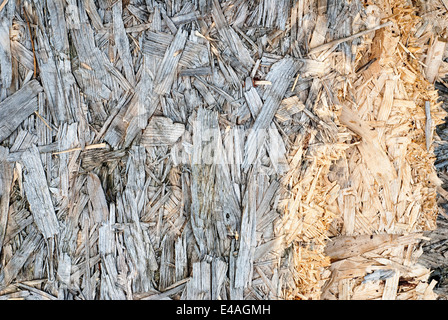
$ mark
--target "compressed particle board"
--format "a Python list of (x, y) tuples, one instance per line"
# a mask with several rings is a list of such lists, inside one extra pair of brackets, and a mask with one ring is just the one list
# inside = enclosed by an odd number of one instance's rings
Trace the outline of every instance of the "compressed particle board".
[(436, 87), (444, 83), (446, 39), (438, 30), (447, 23), (439, 12), (445, 3), (374, 0), (214, 1), (69, 1), (23, 2), (11, 0), (0, 3), (0, 219), (0, 298), (78, 300), (232, 299), (285, 300), (332, 299), (436, 299), (430, 269), (418, 263), (426, 233), (435, 228), (438, 212), (437, 193), (445, 194), (434, 165), (439, 136), (436, 129), (445, 117)]

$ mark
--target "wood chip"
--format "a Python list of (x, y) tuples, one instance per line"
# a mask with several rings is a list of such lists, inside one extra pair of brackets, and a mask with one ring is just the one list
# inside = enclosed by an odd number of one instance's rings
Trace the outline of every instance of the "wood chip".
[(437, 257), (428, 256), (422, 266), (422, 241), (431, 241), (427, 250), (444, 247), (443, 233), (435, 243), (430, 236), (445, 200), (448, 162), (443, 94), (447, 93), (446, 30), (448, 26), (444, 1), (377, 1), (373, 4), (358, 0), (277, 0), (249, 1), (187, 0), (105, 1), (83, 0), (12, 1), (0, 1), (0, 299), (75, 300), (152, 300), (156, 299), (267, 300), (435, 299), (441, 284), (434, 283)]

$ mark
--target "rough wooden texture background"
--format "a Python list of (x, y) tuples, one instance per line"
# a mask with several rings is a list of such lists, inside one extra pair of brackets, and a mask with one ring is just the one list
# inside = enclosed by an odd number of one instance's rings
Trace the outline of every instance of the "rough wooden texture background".
[(434, 12), (415, 1), (307, 0), (118, 0), (0, 0), (0, 299), (435, 299), (429, 269), (418, 263), (424, 231), (435, 229), (438, 211), (436, 188), (442, 188), (434, 167), (435, 127), (446, 117), (433, 86), (445, 66), (445, 41), (434, 19), (421, 19), (419, 12)]

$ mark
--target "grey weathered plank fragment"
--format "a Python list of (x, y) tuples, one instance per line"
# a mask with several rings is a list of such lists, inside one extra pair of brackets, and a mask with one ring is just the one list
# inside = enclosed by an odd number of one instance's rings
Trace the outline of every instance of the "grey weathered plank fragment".
[(187, 284), (182, 296), (181, 299), (190, 300), (211, 300), (211, 267), (210, 263), (206, 261), (199, 262), (193, 263), (192, 268), (192, 276)]
[(263, 7), (262, 8), (262, 12), (259, 16), (261, 19), (260, 23), (268, 28), (276, 27), (281, 30), (285, 30), (286, 26), (287, 19), (289, 15), (290, 7), (289, 9), (290, 1), (282, 0), (278, 1), (274, 0), (265, 0), (260, 2), (259, 6)]
[(165, 117), (155, 116), (152, 117), (142, 135), (141, 142), (144, 146), (152, 146), (173, 145), (182, 135), (185, 131), (185, 125), (179, 123), (175, 123), (170, 119)]
[(10, 198), (10, 193), (12, 180), (13, 168), (11, 164), (7, 160), (8, 153), (8, 149), (0, 146), (0, 254), (2, 251), (3, 245), (6, 235), (6, 230), (8, 222), (8, 218)]
[(34, 59), (32, 50), (30, 50), (24, 46), (21, 42), (17, 41), (11, 41), (10, 43), (12, 56), (15, 60), (16, 59), (29, 70), (34, 70), (34, 63), (33, 61)]
[(232, 27), (228, 25), (221, 8), (219, 1), (213, 0), (212, 3), (212, 15), (217, 29), (220, 36), (222, 40), (229, 48), (232, 52), (235, 58), (240, 61), (247, 70), (251, 70), (252, 67), (255, 63), (250, 54), (249, 51)]
[(127, 147), (131, 144), (133, 140), (141, 130), (145, 129), (151, 116), (152, 116), (158, 105), (158, 101), (155, 96), (154, 91), (154, 76), (149, 67), (146, 56), (144, 57), (141, 69), (141, 77), (130, 99), (121, 99), (116, 107), (117, 114), (113, 116), (112, 121), (105, 134), (104, 139), (114, 148), (121, 146)]
[[(74, 113), (69, 102), (71, 95), (71, 88), (75, 80), (71, 71), (71, 65), (69, 57), (69, 49), (67, 29), (64, 11), (64, 3), (60, 0), (52, 0), (45, 3), (35, 3), (35, 11), (29, 11), (27, 14), (36, 16), (39, 22), (36, 32), (36, 48), (35, 53), (43, 87), (51, 107), (52, 114), (56, 123), (73, 122), (74, 118)], [(48, 24), (51, 31), (48, 34), (46, 29), (47, 23), (43, 23), (45, 12), (49, 11)]]
[(101, 279), (101, 288), (100, 299), (115, 300), (125, 300), (126, 296), (125, 292), (127, 291), (129, 285), (125, 276), (119, 273), (119, 264), (118, 259), (123, 257), (119, 255), (115, 238), (115, 231), (113, 227), (115, 220), (115, 208), (112, 207), (107, 221), (103, 221), (103, 222), (99, 229), (98, 247), (102, 262)]
[(257, 207), (256, 202), (257, 178), (257, 174), (252, 171), (249, 175), (247, 190), (244, 199), (244, 204), (241, 222), (240, 241), (240, 245), (237, 258), (235, 264), (235, 277), (234, 284), (235, 288), (247, 288), (251, 282), (254, 258), (254, 254), (257, 240), (255, 234), (257, 222)]
[(43, 89), (37, 80), (31, 80), (18, 91), (4, 100), (0, 104), (0, 142), (4, 140), (28, 117), (37, 110), (38, 105), (37, 100), (37, 96)]
[(71, 30), (71, 34), (74, 47), (78, 56), (79, 62), (79, 67), (75, 67), (73, 70), (74, 75), (79, 79), (80, 87), (89, 93), (89, 98), (95, 101), (99, 98), (110, 99), (110, 98), (118, 100), (122, 95), (123, 91), (132, 91), (132, 86), (121, 73), (117, 71), (104, 52), (99, 49), (95, 41), (95, 34), (89, 22), (86, 9), (82, 3), (78, 6), (80, 23), (79, 28)]
[[(68, 207), (71, 201), (69, 191), (71, 182), (73, 179), (73, 172), (75, 168), (74, 160), (79, 156), (79, 152), (69, 153), (64, 152), (58, 155), (59, 165), (59, 201), (59, 209), (64, 210)], [(78, 147), (79, 143), (78, 132), (78, 123), (73, 123), (69, 125), (65, 123), (60, 127), (57, 151), (61, 151), (70, 150), (71, 148)], [(41, 149), (37, 148), (41, 151)]]
[(61, 52), (68, 51), (69, 46), (68, 39), (68, 35), (66, 22), (64, 8), (64, 2), (61, 0), (47, 0), (46, 5), (48, 10), (51, 32), (52, 36), (50, 40), (55, 50)]
[[(252, 127), (245, 146), (245, 157), (243, 165), (243, 168), (247, 171), (249, 167), (255, 163), (255, 159), (267, 136), (270, 125), (292, 80), (292, 78), (297, 72), (300, 64), (291, 57), (286, 57), (273, 65), (265, 80), (271, 81), (272, 85), (267, 88), (262, 95), (263, 105), (262, 107), (251, 107), (249, 108), (255, 111), (260, 110)], [(249, 102), (248, 103), (250, 106), (255, 104)], [(247, 100), (248, 95), (246, 95)]]
[(125, 75), (130, 84), (134, 86), (136, 83), (134, 70), (133, 66), (132, 59), (129, 47), (129, 41), (127, 37), (122, 18), (122, 2), (117, 0), (112, 7), (113, 23), (114, 33), (115, 39), (115, 43), (117, 50), (122, 62)]
[(10, 87), (12, 82), (12, 60), (10, 40), (10, 32), (15, 9), (15, 1), (8, 1), (5, 7), (0, 13), (0, 71), (1, 69), (0, 77), (1, 89), (6, 89)]
[(24, 241), (22, 243), (19, 249), (15, 252), (13, 256), (6, 265), (0, 272), (0, 286), (4, 287), (10, 284), (14, 280), (29, 257), (36, 249), (42, 239), (42, 235), (36, 228), (32, 227)]
[(30, 205), (30, 209), (38, 229), (46, 239), (50, 238), (59, 233), (59, 226), (50, 194), (47, 180), (42, 163), (39, 152), (36, 146), (34, 146), (24, 152), (21, 159), (24, 165), (25, 170), (24, 175), (24, 188), (27, 199)]
[(131, 157), (129, 157), (127, 166), (128, 170), (128, 184), (123, 195), (117, 205), (117, 210), (121, 211), (126, 220), (127, 224), (124, 229), (124, 242), (133, 265), (136, 271), (136, 277), (133, 282), (132, 286), (134, 291), (139, 292), (144, 292), (149, 290), (153, 287), (152, 282), (153, 274), (159, 267), (156, 258), (153, 245), (149, 237), (148, 230), (143, 229), (139, 217), (144, 206), (138, 203), (138, 195), (144, 190), (144, 172), (143, 165), (146, 155), (143, 147), (133, 147)]
[(94, 222), (99, 223), (106, 221), (109, 215), (109, 211), (108, 208), (107, 203), (103, 189), (101, 185), (101, 182), (97, 175), (93, 173), (89, 173), (87, 180), (87, 189), (89, 193), (90, 200), (92, 204), (93, 208), (94, 216)]
[(211, 265), (211, 271), (212, 275), (211, 282), (211, 294), (210, 298), (213, 300), (217, 300), (222, 299), (222, 291), (225, 285), (225, 281), (227, 276), (226, 274), (228, 269), (227, 263), (220, 258), (213, 258)]
[(186, 243), (186, 238), (183, 236), (179, 237), (178, 237), (175, 243), (174, 249), (175, 251), (174, 255), (175, 267), (175, 277), (176, 281), (180, 281), (183, 279), (185, 279), (188, 273), (188, 261)]
[[(148, 31), (145, 38), (143, 39), (142, 52), (150, 57), (158, 60), (162, 60), (166, 51), (173, 40), (174, 36), (168, 33), (160, 32)], [(187, 39), (185, 45), (184, 49), (178, 63), (183, 67), (197, 67), (204, 66), (208, 61), (208, 54), (207, 47), (203, 44), (192, 41)]]
[(192, 173), (192, 183), (191, 192), (192, 196), (191, 225), (199, 251), (202, 257), (207, 254), (222, 254), (224, 250), (230, 246), (229, 239), (227, 239), (228, 232), (236, 232), (239, 221), (239, 205), (233, 188), (231, 184), (228, 164), (224, 152), (218, 122), (217, 113), (200, 108), (193, 126), (193, 142)]
[(175, 80), (175, 76), (177, 73), (177, 66), (183, 52), (187, 38), (187, 32), (179, 28), (172, 42), (167, 49), (165, 53), (159, 69), (155, 77), (154, 81), (156, 84), (154, 90), (157, 94), (162, 95), (166, 94), (170, 91), (171, 86)]

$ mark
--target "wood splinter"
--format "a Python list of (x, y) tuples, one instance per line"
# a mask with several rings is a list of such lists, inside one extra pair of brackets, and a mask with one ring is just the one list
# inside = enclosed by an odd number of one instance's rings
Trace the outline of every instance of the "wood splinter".
[(54, 155), (56, 155), (70, 152), (86, 150), (96, 149), (103, 148), (107, 148), (107, 144), (105, 143), (98, 143), (100, 144), (95, 144), (89, 145), (84, 148), (79, 147), (73, 148), (66, 150), (61, 151), (52, 153)]
[(368, 30), (362, 31), (353, 35), (343, 38), (332, 41), (329, 42), (311, 49), (309, 53), (310, 55), (322, 51), (329, 49), (340, 44), (344, 42), (353, 40), (364, 35), (369, 34), (369, 33), (377, 30), (383, 28), (394, 25), (393, 24), (392, 20), (383, 24), (381, 24), (375, 27)]

